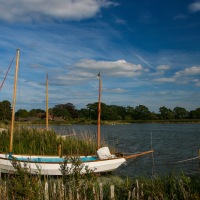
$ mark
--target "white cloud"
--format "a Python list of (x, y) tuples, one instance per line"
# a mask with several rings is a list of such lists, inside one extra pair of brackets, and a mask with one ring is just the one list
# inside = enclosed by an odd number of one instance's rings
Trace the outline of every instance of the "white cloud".
[(175, 78), (171, 77), (169, 78), (158, 78), (153, 80), (153, 81), (160, 82), (166, 82), (164, 83), (168, 82), (167, 83), (171, 82), (175, 82)]
[(189, 5), (189, 10), (192, 12), (196, 12), (200, 11), (200, 2), (198, 2), (200, 1), (193, 3)]
[(116, 88), (114, 89), (109, 90), (113, 93), (123, 93), (128, 91), (122, 88)]
[(161, 65), (156, 68), (159, 70), (169, 70), (170, 68), (170, 66), (166, 65)]
[(125, 61), (126, 60), (108, 61), (104, 61), (86, 60), (81, 60), (80, 62), (76, 64), (76, 67), (83, 69), (93, 70), (96, 72), (101, 71), (106, 74), (108, 75), (117, 76), (122, 76), (127, 77), (139, 75), (143, 69), (143, 68), (140, 64), (136, 65)]
[(178, 77), (190, 75), (196, 75), (200, 74), (200, 66), (194, 66), (192, 67), (186, 68), (185, 70), (179, 71), (175, 73), (175, 77)]
[(114, 6), (119, 5), (109, 0), (98, 1), (100, 0), (58, 0), (60, 1), (54, 0), (27, 0), (29, 1), (23, 0), (10, 0), (8, 1), (0, 0), (0, 20), (9, 21), (37, 21), (54, 19), (63, 20), (63, 19), (68, 20), (80, 20), (89, 18), (95, 16), (99, 12), (101, 8), (106, 8), (110, 6)]

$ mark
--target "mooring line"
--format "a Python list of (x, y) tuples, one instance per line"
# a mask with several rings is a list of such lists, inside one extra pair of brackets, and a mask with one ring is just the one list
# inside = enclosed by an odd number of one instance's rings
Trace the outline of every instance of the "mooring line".
[(200, 157), (200, 156), (196, 157), (187, 159), (174, 162), (168, 163), (169, 164), (173, 164), (185, 162), (192, 160), (199, 159)]

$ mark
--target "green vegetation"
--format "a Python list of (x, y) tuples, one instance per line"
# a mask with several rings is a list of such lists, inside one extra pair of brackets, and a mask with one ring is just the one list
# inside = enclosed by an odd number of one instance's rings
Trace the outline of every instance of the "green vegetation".
[(17, 169), (16, 174), (10, 174), (1, 179), (0, 184), (0, 199), (34, 199), (37, 197), (38, 200), (47, 199), (62, 199), (66, 200), (83, 199), (88, 199), (92, 200), (99, 199), (119, 199), (124, 200), (128, 199), (133, 200), (172, 200), (200, 200), (200, 180), (198, 176), (189, 177), (182, 173), (178, 175), (172, 174), (161, 176), (157, 176), (151, 179), (149, 178), (141, 178), (133, 179), (127, 178), (123, 179), (118, 177), (110, 176), (103, 176), (99, 177), (95, 175), (93, 171), (89, 171), (85, 174), (80, 174), (81, 166), (77, 159), (73, 164), (73, 173), (69, 174), (65, 167), (62, 168), (63, 172), (61, 177), (54, 178), (52, 177), (42, 177), (39, 175), (31, 176), (26, 168), (25, 169), (18, 166), (15, 168)]
[[(96, 142), (95, 138), (87, 134), (79, 136), (66, 137), (58, 136), (53, 130), (47, 131), (46, 130), (30, 129), (22, 127), (17, 127), (14, 133), (13, 144), (13, 153), (18, 154), (22, 154), (45, 155), (58, 155), (58, 145), (62, 145), (62, 155), (90, 155), (96, 153)], [(9, 143), (10, 131), (3, 131), (0, 135), (0, 151), (5, 153), (9, 152)], [(104, 141), (101, 142), (104, 143)]]
[[(191, 121), (200, 120), (200, 107), (194, 110), (188, 111), (184, 108), (176, 106), (174, 109), (170, 109), (163, 106), (159, 108), (159, 113), (150, 112), (147, 106), (141, 105), (134, 107), (129, 106), (127, 107), (112, 105), (106, 105), (105, 103), (101, 103), (101, 121), (120, 121), (127, 122), (131, 123), (137, 121), (156, 121), (160, 120), (169, 121)], [(97, 118), (98, 114), (97, 113), (98, 103), (96, 102), (92, 103), (86, 105), (86, 107), (79, 110), (71, 103), (62, 104), (56, 105), (52, 108), (49, 109), (49, 122), (58, 124), (69, 123), (96, 123)], [(21, 122), (25, 122), (44, 123), (46, 116), (46, 111), (39, 109), (33, 109), (29, 111), (23, 109), (19, 109), (15, 114), (16, 120)], [(11, 105), (7, 100), (0, 102), (0, 120), (2, 121), (11, 120)]]

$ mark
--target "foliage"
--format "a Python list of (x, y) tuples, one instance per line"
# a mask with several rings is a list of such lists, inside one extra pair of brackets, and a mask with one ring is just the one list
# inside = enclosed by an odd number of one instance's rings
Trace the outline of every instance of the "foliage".
[[(94, 154), (96, 151), (96, 143), (94, 139), (88, 135), (81, 136), (65, 137), (58, 137), (56, 133), (54, 131), (50, 130), (50, 131), (34, 129), (29, 129), (22, 127), (20, 128), (16, 128), (14, 133), (13, 140), (13, 153), (18, 154), (23, 154), (46, 155), (57, 155), (58, 153), (58, 145), (61, 144), (62, 146), (62, 155), (73, 155), (78, 154), (85, 155)], [(3, 152), (9, 152), (9, 131), (7, 132), (4, 131), (3, 134), (0, 134), (0, 145), (1, 149), (0, 150)]]
[(11, 118), (12, 111), (11, 108), (11, 103), (9, 101), (5, 100), (1, 102), (0, 103), (0, 119), (3, 120), (10, 120)]
[[(97, 178), (95, 175), (94, 171), (89, 169), (86, 165), (86, 167), (84, 166), (79, 158), (70, 156), (66, 156), (68, 157), (65, 157), (65, 161), (63, 165), (61, 167), (62, 178), (65, 188), (66, 192), (69, 193), (71, 189), (72, 193), (76, 193), (72, 196), (75, 196), (78, 190), (79, 190), (79, 196), (82, 195), (84, 194), (82, 193), (87, 193), (87, 198), (90, 199), (93, 195), (92, 191), (93, 185), (96, 182)], [(82, 173), (82, 170), (85, 170), (85, 173)], [(69, 167), (68, 163), (71, 163), (70, 167)], [(83, 189), (84, 187), (84, 191)]]
[(8, 177), (8, 182), (7, 186), (8, 194), (9, 199), (13, 199), (13, 196), (15, 200), (21, 200), (25, 199), (29, 200), (34, 199), (37, 197), (38, 200), (41, 199), (43, 199), (37, 194), (42, 194), (42, 189), (40, 186), (40, 176), (38, 175), (32, 176), (29, 172), (29, 171), (28, 167), (24, 164), (24, 166), (22, 166), (18, 163), (16, 161), (16, 165), (14, 165), (16, 171), (14, 175), (13, 174), (9, 174)]
[[(188, 111), (184, 108), (177, 106), (173, 109), (168, 108), (164, 106), (160, 107), (158, 113), (150, 112), (148, 108), (144, 105), (139, 105), (135, 107), (128, 106), (126, 107), (114, 105), (108, 105), (102, 102), (101, 105), (101, 120), (129, 120), (127, 121), (136, 120), (171, 120), (175, 119), (179, 120), (188, 119), (200, 119), (200, 107), (194, 110)], [(86, 104), (86, 107), (79, 110), (71, 103), (61, 104), (56, 105), (52, 108), (49, 108), (49, 117), (53, 120), (57, 117), (61, 118), (63, 122), (63, 120), (70, 121), (74, 120), (78, 121), (79, 120), (83, 122), (86, 120), (93, 121), (97, 120), (98, 114), (98, 102), (93, 103)], [(23, 109), (19, 109), (15, 114), (17, 119), (18, 118), (38, 117), (42, 119), (46, 117), (45, 111), (40, 109), (33, 109), (29, 111)], [(11, 120), (11, 106), (10, 102), (6, 101), (2, 101), (0, 104), (0, 120)], [(58, 118), (55, 122), (59, 123)]]
[(173, 119), (174, 117), (173, 111), (172, 110), (167, 108), (163, 106), (159, 108), (159, 112), (160, 112), (161, 119)]
[(29, 112), (27, 110), (23, 109), (19, 109), (15, 114), (16, 119), (23, 118), (27, 118), (29, 116)]
[(184, 119), (188, 117), (188, 113), (185, 108), (182, 108), (177, 106), (177, 107), (174, 108), (173, 111), (175, 119)]
[[(26, 165), (22, 168), (19, 164), (15, 166), (16, 172), (15, 174), (9, 174), (5, 179), (1, 179), (0, 186), (0, 190), (2, 199), (15, 199), (20, 200), (25, 199), (29, 200), (34, 199), (90, 199), (90, 200), (99, 199), (100, 189), (100, 182), (102, 186), (103, 199), (111, 199), (111, 194), (110, 189), (113, 185), (115, 200), (119, 199), (123, 200), (128, 199), (136, 199), (147, 200), (151, 199), (172, 200), (170, 199), (179, 200), (200, 200), (200, 180), (198, 175), (189, 177), (182, 173), (180, 174), (176, 174), (172, 173), (161, 176), (152, 177), (152, 178), (141, 177), (137, 179), (127, 178), (124, 179), (110, 176), (105, 180), (105, 176), (101, 177), (97, 177), (92, 170), (86, 170), (85, 174), (80, 173), (83, 168), (81, 161), (72, 157), (66, 157), (66, 162), (61, 168), (62, 175), (61, 179), (57, 177), (56, 179), (51, 177), (43, 178), (39, 174), (34, 176), (30, 174)], [(71, 167), (67, 167), (68, 160), (72, 161)], [(46, 185), (49, 187), (47, 191)]]
[(40, 109), (33, 109), (28, 112), (29, 114), (29, 116), (34, 117), (38, 116), (36, 117), (42, 117), (46, 115), (44, 114), (46, 114), (44, 110)]

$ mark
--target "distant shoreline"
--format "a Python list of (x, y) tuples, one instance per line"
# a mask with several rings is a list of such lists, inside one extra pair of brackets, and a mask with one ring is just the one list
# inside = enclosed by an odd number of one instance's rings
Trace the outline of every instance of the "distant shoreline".
[[(200, 124), (200, 119), (190, 119), (192, 120), (187, 119), (183, 119), (177, 120), (178, 119), (174, 119), (170, 120), (129, 120), (131, 121), (125, 120), (115, 120), (111, 121), (105, 120), (106, 121), (101, 121), (101, 125), (110, 125), (129, 124)], [(98, 121), (94, 120), (89, 120), (91, 121), (85, 120), (74, 120), (72, 121), (59, 122), (55, 121), (49, 121), (49, 125), (54, 125), (58, 126), (67, 125), (96, 125)], [(36, 120), (38, 121), (21, 122), (15, 121), (16, 125), (21, 125), (28, 126), (33, 125), (38, 126), (45, 125), (46, 121), (44, 120)], [(0, 122), (0, 128), (5, 128), (7, 129), (10, 123), (10, 121), (5, 121), (7, 122), (1, 121)]]

